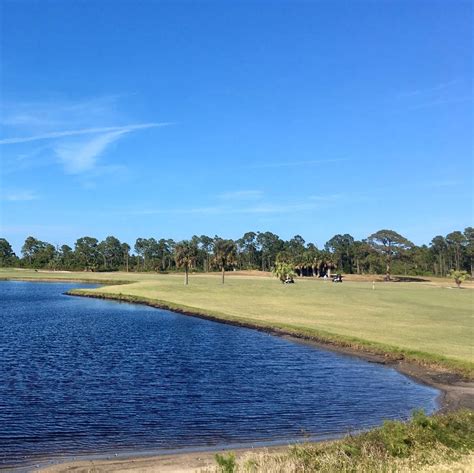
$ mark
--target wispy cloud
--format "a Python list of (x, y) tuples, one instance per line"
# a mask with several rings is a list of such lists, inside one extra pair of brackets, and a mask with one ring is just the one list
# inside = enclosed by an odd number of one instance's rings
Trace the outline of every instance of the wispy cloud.
[[(118, 109), (118, 96), (110, 95), (75, 101), (56, 99), (49, 101), (4, 103), (0, 119), (3, 134), (0, 138), (0, 147), (2, 152), (3, 166), (2, 172), (12, 174), (21, 172), (26, 169), (61, 165), (66, 174), (80, 176), (79, 182), (83, 185), (93, 187), (96, 179), (107, 174), (117, 176), (124, 175), (125, 166), (115, 162), (101, 162), (100, 158), (112, 145), (125, 135), (143, 130), (169, 126), (171, 122), (159, 122), (131, 123)], [(126, 172), (127, 179), (131, 174)]]
[(307, 198), (315, 202), (327, 203), (336, 202), (348, 197), (344, 194), (322, 194), (320, 195), (311, 195)]
[(122, 130), (113, 132), (102, 134), (84, 142), (74, 143), (65, 143), (57, 145), (54, 149), (59, 161), (64, 167), (67, 174), (77, 174), (94, 169), (96, 165), (99, 155), (103, 153), (107, 147), (121, 136), (132, 130)]
[(224, 200), (256, 200), (262, 198), (264, 193), (260, 190), (240, 190), (238, 191), (226, 192), (218, 195), (218, 198)]
[(13, 202), (27, 201), (31, 201), (39, 199), (39, 196), (34, 191), (30, 190), (18, 190), (14, 191), (6, 191), (3, 197), (3, 200)]
[(401, 92), (398, 95), (399, 98), (412, 97), (427, 95), (431, 95), (431, 94), (440, 92), (450, 88), (460, 83), (460, 79), (455, 79), (448, 81), (436, 84), (436, 85), (409, 90)]
[(253, 169), (275, 168), (290, 167), (308, 166), (335, 163), (347, 161), (349, 160), (346, 158), (339, 158), (335, 159), (315, 160), (292, 161), (282, 162), (257, 163), (248, 166), (248, 168)]
[(184, 208), (162, 209), (143, 209), (137, 210), (121, 211), (121, 214), (138, 215), (219, 215), (242, 214), (258, 214), (262, 215), (275, 214), (283, 214), (308, 211), (313, 211), (323, 207), (322, 203), (311, 201), (306, 201), (302, 202), (282, 203), (261, 203), (253, 205), (239, 206), (220, 205)]
[(157, 127), (169, 126), (172, 123), (166, 122), (162, 123), (150, 123), (121, 126), (107, 127), (91, 128), (87, 128), (76, 130), (71, 130), (57, 131), (25, 137), (17, 137), (0, 139), (0, 144), (12, 144), (29, 142), (41, 140), (54, 139), (88, 134), (105, 133), (111, 134), (116, 133), (123, 134), (134, 130)]
[(434, 85), (401, 92), (396, 95), (396, 100), (408, 107), (408, 111), (454, 104), (471, 102), (473, 100), (471, 88), (466, 89), (466, 85), (462, 79), (455, 79), (453, 80), (440, 83)]
[(239, 213), (266, 214), (273, 214), (290, 213), (306, 211), (314, 210), (318, 208), (317, 204), (310, 202), (296, 202), (298, 203), (280, 204), (263, 204), (235, 210)]
[(445, 105), (460, 103), (472, 102), (473, 98), (471, 97), (458, 97), (460, 98), (445, 99), (441, 99), (429, 101), (414, 105), (409, 108), (411, 110), (416, 110), (420, 109), (433, 107)]
[(75, 129), (88, 127), (93, 123), (98, 126), (115, 121), (124, 119), (117, 108), (119, 95), (107, 95), (99, 97), (94, 97), (77, 101), (66, 100), (56, 97), (50, 101), (16, 102), (3, 101), (0, 122), (3, 126), (15, 129), (19, 127), (30, 132), (51, 131), (68, 123), (71, 128)]

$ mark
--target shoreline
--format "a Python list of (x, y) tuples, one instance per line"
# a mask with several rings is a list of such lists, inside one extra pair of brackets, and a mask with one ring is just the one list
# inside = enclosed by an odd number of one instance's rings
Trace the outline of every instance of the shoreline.
[[(36, 461), (34, 465), (9, 469), (10, 473), (27, 473), (33, 471), (38, 471), (44, 473), (62, 473), (66, 472), (83, 473), (127, 472), (134, 471), (142, 473), (195, 473), (216, 466), (215, 454), (225, 454), (232, 452), (238, 459), (250, 453), (256, 454), (261, 453), (284, 453), (288, 448), (289, 444), (283, 444), (278, 446), (233, 447), (204, 447), (199, 450), (191, 450), (175, 451), (171, 453), (147, 452), (127, 452), (116, 454), (111, 453), (100, 455), (83, 455), (69, 456), (62, 458), (55, 458), (48, 460)], [(4, 471), (0, 466), (0, 472)]]
[[(442, 355), (394, 346), (350, 336), (336, 334), (322, 330), (301, 330), (296, 328), (272, 325), (261, 321), (257, 322), (238, 317), (163, 300), (131, 295), (124, 293), (110, 293), (98, 292), (96, 287), (69, 290), (65, 294), (69, 295), (102, 299), (143, 305), (179, 313), (190, 316), (265, 332), (277, 336), (288, 336), (301, 341), (307, 341), (324, 349), (345, 353), (347, 349), (347, 354), (383, 364), (391, 364), (401, 362), (420, 366), (442, 380), (433, 380), (442, 384), (451, 384), (458, 381), (470, 382), (474, 383), (474, 363), (446, 357)], [(97, 284), (101, 286), (117, 286), (133, 284), (138, 281), (121, 279), (121, 280), (77, 278), (31, 277), (2, 277), (0, 272), (0, 281), (20, 281), (29, 282)]]
[[(240, 320), (227, 319), (214, 314), (206, 314), (204, 310), (181, 306), (163, 301), (140, 298), (124, 294), (92, 293), (85, 289), (77, 289), (64, 293), (69, 295), (145, 305), (211, 321), (257, 330), (275, 336), (279, 336), (297, 343), (304, 343), (318, 348), (384, 365), (397, 371), (419, 383), (439, 389), (438, 408), (435, 412), (447, 412), (466, 407), (474, 410), (474, 383), (464, 380), (460, 374), (433, 364), (423, 364), (421, 360), (408, 360), (390, 353), (376, 353), (365, 347), (344, 345), (344, 341), (328, 340), (320, 339), (281, 328), (260, 325)], [(179, 452), (170, 453), (130, 451), (117, 454), (79, 455), (38, 460), (27, 466), (20, 466), (9, 471), (23, 472), (36, 470), (48, 473), (57, 473), (65, 471), (83, 472), (98, 471), (104, 472), (119, 471), (137, 471), (144, 472), (161, 471), (165, 473), (198, 471), (215, 464), (214, 457), (216, 453), (235, 452), (238, 459), (248, 453), (271, 452), (284, 452), (290, 444), (297, 444), (296, 440), (283, 441), (277, 446), (271, 442), (254, 442), (260, 446), (219, 446)], [(112, 281), (68, 280), (49, 278), (42, 281), (38, 279), (17, 278), (27, 282), (75, 282), (107, 285), (111, 283), (115, 285), (128, 283)], [(324, 439), (308, 441), (323, 443), (331, 440)], [(343, 434), (332, 439), (344, 437)]]
[[(184, 315), (225, 324), (260, 331), (275, 336), (286, 338), (295, 342), (308, 344), (318, 348), (362, 359), (369, 362), (381, 364), (392, 368), (418, 382), (437, 389), (441, 392), (439, 412), (446, 412), (465, 407), (474, 410), (474, 373), (470, 372), (469, 377), (434, 360), (425, 360), (421, 357), (409, 359), (402, 353), (393, 353), (386, 351), (374, 344), (365, 347), (358, 339), (351, 340), (329, 334), (327, 338), (300, 333), (280, 328), (233, 319), (206, 312), (203, 310), (156, 299), (147, 299), (120, 293), (114, 294), (99, 292), (91, 292), (87, 289), (72, 289), (64, 294), (71, 296), (93, 298), (142, 305), (178, 313)], [(83, 283), (97, 284), (105, 286), (112, 285), (127, 285), (135, 281), (97, 279), (33, 278), (24, 277), (4, 278), (0, 277), (0, 281), (10, 281), (66, 283)]]
[(187, 308), (157, 300), (147, 300), (120, 294), (93, 293), (80, 289), (66, 292), (67, 295), (92, 298), (144, 305), (151, 307), (174, 312), (193, 317), (234, 326), (260, 331), (271, 335), (285, 338), (295, 342), (308, 344), (317, 348), (362, 359), (368, 362), (380, 364), (390, 367), (407, 376), (419, 383), (438, 389), (440, 393), (439, 408), (437, 412), (446, 412), (465, 407), (474, 410), (474, 382), (467, 380), (460, 374), (435, 365), (427, 365), (421, 361), (406, 359), (402, 356), (397, 356), (390, 353), (376, 353), (365, 347), (357, 347), (351, 346), (343, 341), (325, 340), (279, 328), (255, 324), (239, 320), (227, 319), (197, 311), (193, 312), (191, 308)]

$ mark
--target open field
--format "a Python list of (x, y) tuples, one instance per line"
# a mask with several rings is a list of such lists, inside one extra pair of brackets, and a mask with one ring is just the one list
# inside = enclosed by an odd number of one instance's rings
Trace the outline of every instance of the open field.
[(139, 302), (155, 302), (159, 305), (229, 321), (265, 328), (272, 328), (317, 339), (368, 349), (373, 352), (386, 353), (436, 364), (467, 373), (473, 369), (473, 342), (474, 337), (473, 304), (474, 292), (470, 289), (456, 290), (450, 280), (433, 279), (422, 282), (375, 283), (375, 291), (370, 280), (353, 278), (342, 284), (308, 278), (298, 279), (295, 285), (282, 285), (275, 278), (227, 273), (225, 285), (220, 284), (220, 274), (191, 274), (189, 286), (183, 286), (183, 278), (181, 274), (163, 275), (148, 273), (78, 273), (19, 270), (0, 270), (0, 278), (79, 280), (103, 281), (110, 284), (101, 288), (76, 291), (82, 294), (119, 298)]

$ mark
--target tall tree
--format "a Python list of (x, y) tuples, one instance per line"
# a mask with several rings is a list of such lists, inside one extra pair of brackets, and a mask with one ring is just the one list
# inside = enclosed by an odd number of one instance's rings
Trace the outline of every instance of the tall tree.
[(143, 259), (143, 271), (145, 271), (146, 263), (146, 251), (148, 243), (147, 239), (141, 238), (137, 238), (134, 247), (136, 254), (137, 252), (138, 258), (138, 271), (141, 259)]
[(192, 268), (195, 263), (198, 251), (197, 246), (190, 241), (185, 240), (176, 244), (175, 249), (175, 258), (176, 264), (178, 268), (184, 268), (185, 274), (184, 284), (188, 286), (189, 279), (188, 277), (189, 273), (189, 269)]
[(257, 234), (254, 232), (246, 232), (237, 242), (240, 252), (242, 260), (243, 266), (247, 269), (254, 269), (258, 267)]
[(464, 247), (466, 243), (466, 239), (464, 235), (459, 231), (455, 231), (450, 233), (446, 237), (446, 241), (448, 248), (448, 250), (453, 259), (455, 270), (459, 271), (461, 267), (463, 252)]
[(386, 266), (386, 279), (390, 281), (391, 273), (391, 268), (392, 260), (401, 256), (404, 251), (414, 246), (409, 240), (392, 230), (383, 229), (373, 234), (368, 237), (368, 243), (379, 253), (385, 256)]
[(474, 278), (474, 227), (467, 227), (464, 231), (464, 235), (466, 243), (465, 246), (466, 254), (468, 261), (469, 268), (470, 270), (471, 278)]
[(5, 267), (5, 266), (9, 266), (13, 264), (16, 257), (16, 256), (9, 242), (4, 238), (0, 238), (0, 266)]
[(300, 235), (296, 235), (288, 241), (285, 245), (285, 249), (288, 253), (295, 267), (299, 268), (300, 272), (300, 276), (304, 276), (304, 268), (306, 264), (306, 260), (304, 256), (305, 250), (305, 241)]
[(45, 267), (55, 269), (54, 264), (56, 257), (56, 248), (52, 244), (45, 242), (40, 242), (41, 244), (39, 249), (35, 256), (35, 267), (40, 267), (44, 268)]
[(214, 258), (215, 262), (221, 270), (222, 274), (222, 285), (225, 281), (225, 272), (226, 266), (230, 266), (234, 265), (237, 259), (237, 255), (236, 246), (234, 241), (219, 238), (214, 241)]
[(370, 246), (368, 245), (366, 241), (354, 241), (352, 248), (353, 257), (354, 263), (356, 269), (356, 273), (359, 274), (368, 270), (368, 258), (372, 250)]
[(173, 249), (175, 245), (174, 240), (167, 240), (162, 238), (158, 241), (157, 246), (158, 255), (161, 262), (161, 271), (165, 271), (170, 268), (173, 258)]
[(200, 241), (200, 247), (204, 253), (204, 257), (203, 270), (207, 273), (210, 269), (211, 258), (213, 245), (213, 239), (210, 237), (206, 235), (201, 235), (199, 239)]
[(62, 268), (67, 269), (72, 269), (75, 265), (75, 256), (73, 251), (71, 247), (65, 244), (60, 247), (58, 252), (59, 260), (59, 264)]
[(354, 239), (350, 234), (337, 234), (328, 241), (325, 245), (325, 249), (333, 254), (337, 262), (338, 268), (341, 271), (352, 273), (352, 259)]
[(41, 243), (40, 240), (37, 239), (31, 236), (30, 236), (26, 238), (24, 243), (21, 249), (21, 252), (24, 258), (28, 260), (28, 265), (31, 266), (32, 264), (33, 258), (39, 247)]
[(105, 269), (117, 270), (121, 266), (123, 259), (123, 252), (121, 243), (115, 236), (109, 236), (98, 245), (99, 250), (103, 258), (104, 264)]
[(129, 244), (125, 242), (121, 244), (121, 248), (124, 260), (126, 272), (129, 272), (129, 264), (130, 252), (131, 248)]
[(436, 259), (436, 263), (434, 267), (434, 271), (436, 275), (445, 276), (447, 269), (446, 267), (447, 263), (447, 253), (448, 247), (446, 241), (444, 237), (440, 235), (433, 238), (430, 244), (430, 249)]
[(87, 236), (78, 239), (75, 243), (75, 250), (74, 250), (76, 259), (83, 269), (88, 270), (94, 271), (99, 265), (99, 259), (98, 240), (95, 238)]
[(55, 257), (56, 251), (54, 246), (49, 243), (39, 240), (29, 235), (26, 239), (22, 248), (22, 253), (24, 257), (27, 261), (29, 266), (37, 268), (47, 267), (51, 264)]
[(257, 237), (257, 243), (259, 244), (261, 253), (261, 263), (262, 271), (270, 270), (274, 264), (278, 253), (284, 250), (284, 242), (280, 239), (278, 235), (274, 234), (271, 232), (258, 232)]
[(160, 245), (155, 238), (149, 238), (147, 242), (145, 253), (146, 253), (148, 263), (148, 267), (153, 270), (159, 270), (161, 263), (161, 249)]

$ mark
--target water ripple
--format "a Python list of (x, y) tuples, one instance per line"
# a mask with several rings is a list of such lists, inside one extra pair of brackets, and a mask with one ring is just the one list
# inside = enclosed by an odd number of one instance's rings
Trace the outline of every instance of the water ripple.
[(63, 296), (64, 291), (80, 285), (41, 283), (0, 282), (0, 466), (23, 464), (41, 457), (138, 449), (166, 450), (183, 447), (195, 447), (323, 436), (369, 427), (381, 423), (383, 419), (406, 418), (414, 408), (422, 407), (429, 412), (435, 408), (436, 390), (418, 385), (391, 369), (274, 337), (255, 331), (220, 324), (141, 306)]

